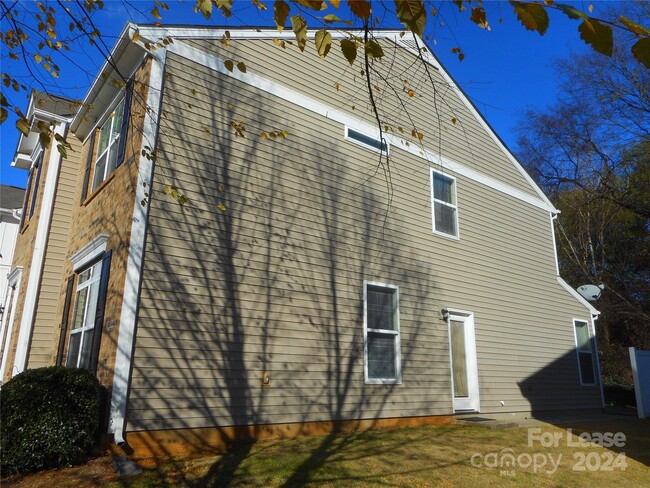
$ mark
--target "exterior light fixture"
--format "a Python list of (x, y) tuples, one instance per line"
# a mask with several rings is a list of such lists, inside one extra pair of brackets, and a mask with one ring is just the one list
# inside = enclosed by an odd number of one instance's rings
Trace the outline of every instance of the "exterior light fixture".
[(445, 322), (448, 321), (449, 317), (449, 311), (445, 308), (444, 307), (441, 311), (443, 319)]

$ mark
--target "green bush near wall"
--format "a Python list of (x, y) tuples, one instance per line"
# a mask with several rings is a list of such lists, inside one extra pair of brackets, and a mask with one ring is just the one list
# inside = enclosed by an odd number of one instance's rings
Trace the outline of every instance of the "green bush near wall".
[(636, 398), (633, 383), (621, 375), (607, 374), (603, 374), (602, 380), (603, 382), (603, 388), (606, 404), (625, 407), (636, 407)]
[(59, 367), (47, 367), (24, 371), (2, 386), (0, 393), (1, 408), (0, 415), (0, 448), (2, 476), (76, 464), (81, 463), (95, 442), (100, 417), (100, 385), (93, 373), (82, 369)]

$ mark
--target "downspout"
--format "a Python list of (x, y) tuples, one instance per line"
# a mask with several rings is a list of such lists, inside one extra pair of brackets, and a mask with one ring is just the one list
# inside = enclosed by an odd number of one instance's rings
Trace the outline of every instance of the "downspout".
[[(60, 165), (62, 156), (55, 148), (55, 142), (53, 136), (50, 152), (44, 190), (38, 222), (33, 253), (25, 295), (24, 305), (14, 363), (12, 370), (12, 377), (26, 369), (28, 352), (34, 323), (37, 302), (43, 268), (45, 252), (47, 244)], [(57, 123), (54, 130), (55, 135), (65, 137), (68, 121)]]
[(555, 228), (554, 223), (558, 216), (559, 211), (555, 212), (549, 212), (550, 218), (551, 228), (552, 234), (552, 238), (554, 254), (556, 270), (556, 274), (559, 278), (560, 274), (559, 269), (559, 263), (557, 247), (556, 243)]
[[(114, 442), (118, 445), (123, 445), (128, 392), (130, 381), (135, 340), (136, 325), (146, 238), (147, 223), (149, 211), (149, 199), (145, 193), (150, 193), (153, 175), (153, 160), (140, 156), (134, 205), (125, 283), (118, 336), (112, 391), (108, 432), (114, 434)], [(166, 48), (151, 52), (152, 61), (146, 105), (148, 109), (143, 124), (141, 152), (152, 152), (156, 148), (162, 95)], [(133, 27), (129, 33), (131, 39), (136, 31)]]
[(599, 314), (592, 313), (591, 321), (593, 330), (593, 341), (595, 352), (596, 363), (598, 374), (598, 380), (600, 388), (601, 400), (601, 405), (603, 409), (606, 407), (604, 392), (604, 388), (602, 378), (600, 362), (599, 357), (599, 352), (597, 334), (595, 321), (599, 318)]
[[(595, 308), (591, 307), (591, 323), (593, 331), (593, 342), (595, 351), (596, 365), (598, 373), (598, 379), (600, 387), (601, 404), (602, 408), (605, 408), (605, 401), (599, 355), (597, 335), (595, 322), (598, 318), (599, 314), (598, 312), (594, 313)], [(558, 254), (556, 244), (554, 222), (557, 218), (559, 211), (556, 213), (550, 212), (552, 230), (553, 246), (555, 255), (556, 271), (558, 280), (563, 280), (560, 276)]]

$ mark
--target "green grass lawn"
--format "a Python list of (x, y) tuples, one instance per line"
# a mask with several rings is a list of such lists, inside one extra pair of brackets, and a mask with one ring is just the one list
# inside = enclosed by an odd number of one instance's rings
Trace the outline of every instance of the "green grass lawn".
[[(84, 466), (40, 473), (9, 481), (6, 486), (60, 488), (90, 486), (117, 487), (149, 487), (172, 486), (202, 487), (217, 486), (259, 486), (264, 487), (289, 486), (317, 486), (494, 487), (565, 487), (650, 486), (650, 422), (632, 418), (608, 420), (590, 424), (583, 423), (560, 427), (545, 424), (537, 427), (533, 442), (529, 442), (530, 431), (526, 428), (491, 430), (480, 427), (457, 425), (360, 432), (237, 445), (224, 455), (195, 456), (179, 460), (141, 460), (145, 470), (141, 475), (121, 480), (116, 479), (108, 457), (97, 459)], [(583, 432), (621, 432), (625, 434), (625, 445), (608, 449), (594, 445), (578, 445), (576, 436)], [(514, 466), (500, 466), (508, 454), (514, 456)], [(567, 426), (574, 431), (569, 437)]]
[[(146, 487), (151, 486), (356, 486), (447, 486), (451, 487), (512, 486), (558, 487), (563, 486), (650, 486), (650, 422), (630, 419), (594, 425), (579, 424), (572, 427), (572, 436), (563, 428), (544, 426), (533, 432), (539, 435), (529, 443), (529, 430), (525, 428), (498, 430), (455, 425), (442, 427), (411, 428), (389, 431), (372, 431), (239, 445), (223, 456), (198, 457), (161, 465), (139, 476), (110, 486)], [(622, 432), (626, 435), (625, 446), (608, 449), (594, 445), (578, 445), (577, 435), (583, 432)], [(508, 460), (506, 454), (513, 454), (515, 462), (511, 467), (493, 466)]]

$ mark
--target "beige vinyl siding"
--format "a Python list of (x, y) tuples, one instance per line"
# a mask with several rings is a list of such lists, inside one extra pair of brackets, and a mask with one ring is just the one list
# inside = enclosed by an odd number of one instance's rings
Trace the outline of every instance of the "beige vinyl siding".
[[(73, 146), (68, 150), (69, 158), (61, 158), (60, 166), (52, 210), (52, 214), (45, 252), (41, 279), (28, 358), (28, 368), (36, 368), (51, 365), (52, 350), (57, 347), (53, 339), (55, 328), (58, 322), (57, 309), (60, 289), (63, 278), (62, 274), (67, 248), (67, 244), (73, 206), (75, 202), (75, 194), (70, 189), (75, 187), (79, 168), (79, 157), (81, 150), (81, 144), (76, 138), (71, 136), (67, 141)], [(46, 181), (42, 180), (40, 185), (44, 187)], [(54, 146), (49, 150), (56, 150)]]
[[(385, 55), (381, 61), (371, 62), (372, 84), (376, 88), (373, 93), (383, 126), (388, 125), (393, 133), (412, 143), (416, 143), (410, 135), (413, 128), (424, 134), (424, 146), (429, 150), (488, 176), (492, 177), (528, 194), (538, 196), (530, 184), (490, 136), (437, 70), (427, 64), (428, 69), (410, 52), (396, 46), (391, 40), (381, 40)], [(185, 40), (181, 41), (224, 59), (245, 60), (247, 71), (273, 81), (374, 125), (376, 121), (368, 98), (366, 77), (362, 75), (363, 65), (361, 58), (351, 67), (340, 53), (333, 50), (324, 62), (319, 59), (310, 40), (303, 54), (294, 45), (283, 49), (275, 46), (271, 40), (252, 40), (234, 39), (226, 49), (218, 40)], [(414, 97), (408, 97), (408, 89), (414, 90)]]
[[(168, 53), (161, 125), (152, 193), (128, 414), (128, 428), (134, 430), (448, 414), (452, 412), (448, 333), (439, 311), (444, 307), (473, 311), (475, 316), (482, 409), (487, 412), (503, 410), (498, 401), (505, 400), (509, 411), (584, 406), (587, 400), (599, 406), (596, 388), (579, 388), (573, 340), (572, 316), (588, 319), (588, 313), (557, 284), (549, 213), (457, 175), (460, 240), (433, 235), (428, 162), (394, 148), (391, 201), (382, 169), (377, 170), (376, 153), (344, 140), (342, 125)], [(403, 385), (365, 385), (363, 371), (363, 279), (399, 286)], [(534, 379), (553, 371), (548, 387), (562, 392), (563, 402), (547, 403)], [(260, 131), (288, 129), (289, 137), (281, 141), (262, 140)], [(190, 200), (183, 207), (161, 189), (172, 184)], [(246, 137), (235, 137), (230, 121), (245, 120)], [(270, 388), (260, 387), (264, 371), (271, 372)]]

